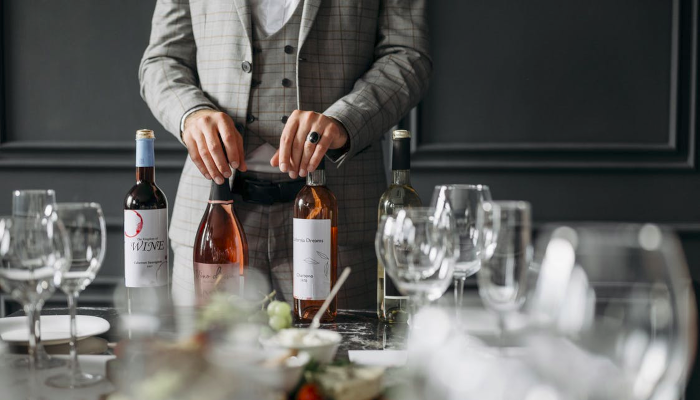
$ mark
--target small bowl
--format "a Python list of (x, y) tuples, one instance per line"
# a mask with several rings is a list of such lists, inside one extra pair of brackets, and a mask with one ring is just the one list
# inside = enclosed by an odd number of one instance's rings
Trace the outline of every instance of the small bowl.
[(292, 357), (289, 350), (281, 349), (248, 349), (220, 347), (209, 352), (207, 359), (212, 364), (237, 373), (264, 387), (287, 392), (291, 392), (298, 384), (302, 376), (305, 365), (311, 360), (310, 355), (302, 351)]
[(281, 330), (275, 335), (269, 338), (260, 340), (265, 349), (282, 349), (291, 350), (308, 353), (313, 359), (322, 364), (330, 363), (334, 359), (343, 336), (338, 333), (333, 331), (321, 329), (295, 328)]

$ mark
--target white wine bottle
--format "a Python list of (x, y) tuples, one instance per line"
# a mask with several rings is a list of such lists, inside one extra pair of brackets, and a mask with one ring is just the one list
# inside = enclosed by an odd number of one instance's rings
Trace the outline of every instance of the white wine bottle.
[[(410, 143), (411, 139), (410, 132), (405, 130), (395, 130), (392, 135), (392, 181), (390, 185), (380, 198), (378, 214), (379, 221), (385, 215), (393, 215), (400, 209), (412, 207), (420, 207), (422, 203), (416, 191), (411, 187), (410, 178)], [(387, 323), (406, 322), (407, 318), (408, 298), (398, 291), (390, 277), (386, 275), (384, 267), (378, 260), (377, 301), (377, 313), (380, 320)]]

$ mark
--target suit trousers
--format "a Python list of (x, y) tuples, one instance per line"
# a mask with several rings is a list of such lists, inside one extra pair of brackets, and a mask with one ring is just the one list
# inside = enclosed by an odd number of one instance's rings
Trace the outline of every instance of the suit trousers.
[[(270, 205), (264, 205), (244, 202), (237, 194), (234, 198), (234, 210), (244, 230), (249, 245), (249, 268), (263, 276), (265, 281), (277, 292), (277, 299), (291, 303), (293, 299), (293, 281), (292, 277), (293, 243), (292, 239), (293, 223), (293, 203), (277, 203)], [(376, 258), (373, 241), (356, 245), (338, 246), (338, 274), (347, 266), (351, 266), (352, 272), (338, 295), (338, 308), (373, 309), (376, 305)], [(173, 242), (174, 258), (172, 297), (176, 305), (188, 306), (195, 304), (193, 262), (193, 246)], [(246, 172), (247, 177), (260, 180), (280, 181), (279, 174), (271, 174), (255, 172)], [(344, 227), (338, 226), (340, 232)]]

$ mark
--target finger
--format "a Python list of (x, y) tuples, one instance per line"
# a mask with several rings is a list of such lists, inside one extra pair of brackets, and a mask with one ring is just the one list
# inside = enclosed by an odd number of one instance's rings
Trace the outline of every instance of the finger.
[(230, 167), (226, 158), (219, 134), (217, 124), (204, 130), (206, 141), (206, 145), (217, 169), (219, 173), (218, 175), (228, 178), (231, 174)]
[(199, 153), (197, 144), (194, 139), (185, 139), (185, 143), (189, 154), (194, 164), (205, 178), (210, 180), (211, 178), (210, 174), (209, 174), (207, 169), (203, 162)]
[[(312, 143), (305, 139), (303, 146), (303, 151), (299, 165), (299, 177), (306, 177), (308, 170), (308, 165), (312, 155), (313, 155), (317, 146), (317, 143)], [(310, 130), (313, 132), (324, 132), (317, 125)]]
[(233, 123), (226, 115), (219, 122), (217, 126), (221, 137), (221, 141), (223, 144), (228, 164), (231, 168), (235, 169), (239, 167), (239, 147), (236, 138), (237, 132)]
[(299, 124), (299, 111), (295, 110), (290, 116), (284, 128), (280, 139), (279, 152), (279, 167), (281, 172), (286, 172), (288, 171), (292, 148), (293, 140), (296, 135)]
[(236, 130), (235, 138), (238, 150), (239, 160), (238, 158), (239, 165), (238, 169), (243, 172), (247, 171), (247, 165), (245, 160), (245, 156), (243, 140), (242, 135)]
[(308, 173), (315, 171), (318, 166), (325, 155), (332, 141), (331, 137), (326, 130), (322, 135), (320, 141), (316, 144), (313, 155), (311, 157), (308, 163), (307, 169)]
[(302, 123), (297, 131), (296, 136), (293, 141), (292, 153), (290, 161), (289, 174), (292, 179), (296, 179), (299, 173), (299, 169), (306, 141), (306, 136), (309, 130), (308, 125)]
[(277, 167), (279, 164), (279, 148), (273, 155), (270, 161), (270, 165), (274, 167)]
[(211, 178), (218, 184), (223, 183), (223, 178), (218, 168), (212, 158), (205, 138), (201, 137), (197, 142), (198, 152)]

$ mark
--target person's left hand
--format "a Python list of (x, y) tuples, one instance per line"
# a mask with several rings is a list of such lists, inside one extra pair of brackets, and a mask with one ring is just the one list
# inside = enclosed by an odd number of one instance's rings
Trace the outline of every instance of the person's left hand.
[[(281, 172), (288, 172), (290, 178), (304, 177), (310, 172), (314, 171), (329, 149), (337, 149), (345, 145), (348, 139), (348, 135), (344, 127), (336, 120), (319, 113), (308, 111), (295, 110), (288, 119), (281, 136), (279, 148), (270, 161), (271, 165), (275, 167), (279, 166)], [(321, 136), (316, 145), (306, 140), (310, 132), (316, 132)]]

